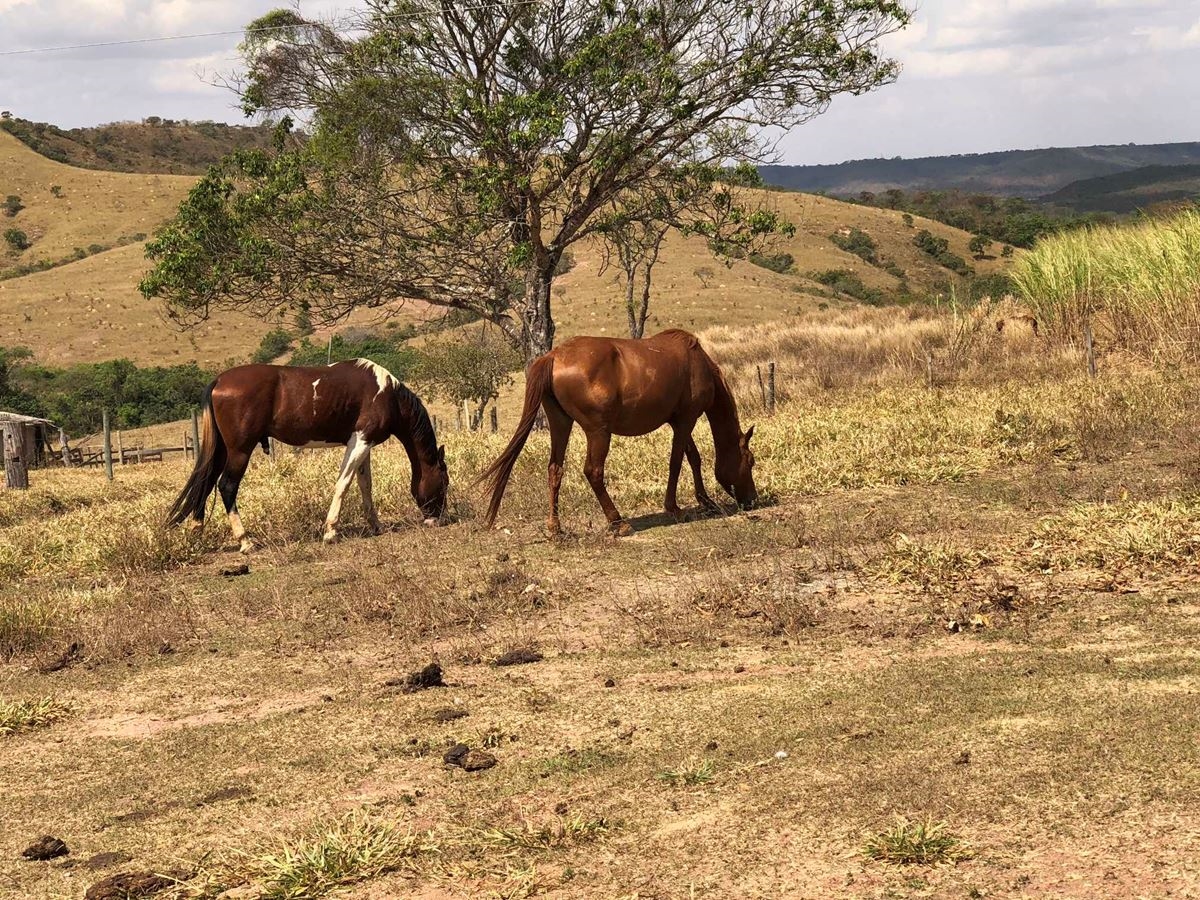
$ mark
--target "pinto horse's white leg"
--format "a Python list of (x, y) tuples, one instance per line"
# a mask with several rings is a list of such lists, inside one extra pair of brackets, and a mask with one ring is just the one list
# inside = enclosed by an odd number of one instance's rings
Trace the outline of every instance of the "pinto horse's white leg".
[(381, 533), (382, 529), (373, 500), (372, 487), (371, 460), (368, 454), (357, 472), (357, 478), (362, 500), (365, 517), (373, 533), (377, 535)]
[(327, 516), (323, 538), (324, 542), (331, 543), (338, 539), (337, 526), (345, 493), (365, 460), (369, 459), (371, 447), (360, 432), (355, 432), (348, 442), (341, 469), (335, 488), (333, 499)]

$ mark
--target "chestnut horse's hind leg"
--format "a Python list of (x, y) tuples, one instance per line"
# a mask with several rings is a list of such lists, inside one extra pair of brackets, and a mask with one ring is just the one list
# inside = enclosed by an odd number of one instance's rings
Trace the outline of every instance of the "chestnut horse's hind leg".
[(693, 437), (689, 433), (685, 449), (693, 477), (695, 495), (698, 503), (705, 509), (711, 512), (719, 512), (720, 508), (707, 492), (703, 482), (702, 465), (702, 460)]
[(234, 540), (239, 542), (239, 548), (242, 553), (249, 553), (253, 548), (253, 544), (248, 538), (237, 508), (237, 496), (241, 482), (250, 459), (250, 454), (230, 447), (227, 452), (227, 459), (224, 470), (218, 481), (218, 486), (229, 520)]
[(555, 403), (547, 402), (545, 406), (551, 438), (550, 458), (548, 468), (549, 504), (549, 515), (547, 521), (547, 529), (551, 535), (561, 534), (561, 526), (559, 518), (559, 495), (563, 474), (566, 451), (574, 421)]
[(611, 441), (611, 434), (605, 430), (587, 431), (588, 448), (585, 469), (585, 474), (608, 520), (610, 529), (617, 535), (627, 535), (632, 533), (632, 528), (627, 522), (623, 521), (605, 487), (605, 464)]
[(337, 526), (345, 493), (362, 465), (369, 457), (371, 445), (357, 432), (350, 437), (335, 488), (333, 499), (326, 519), (323, 540), (326, 544), (338, 540)]
[(375, 535), (381, 534), (382, 528), (373, 502), (372, 487), (371, 463), (369, 453), (359, 469), (357, 475), (358, 483), (362, 499), (364, 512), (370, 528)]

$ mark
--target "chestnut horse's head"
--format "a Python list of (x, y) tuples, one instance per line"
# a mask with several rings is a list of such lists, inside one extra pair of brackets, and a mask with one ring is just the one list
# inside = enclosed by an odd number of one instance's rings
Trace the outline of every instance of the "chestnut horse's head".
[(414, 468), (412, 480), (412, 494), (425, 519), (426, 524), (435, 524), (441, 520), (446, 510), (449, 481), (448, 471), (445, 460), (445, 445), (437, 447), (436, 462), (423, 464), (419, 469)]
[(747, 431), (739, 435), (737, 456), (733, 458), (717, 458), (716, 475), (721, 486), (737, 501), (740, 508), (749, 509), (754, 505), (758, 496), (753, 477), (753, 468), (756, 461), (749, 445), (754, 431), (753, 425)]

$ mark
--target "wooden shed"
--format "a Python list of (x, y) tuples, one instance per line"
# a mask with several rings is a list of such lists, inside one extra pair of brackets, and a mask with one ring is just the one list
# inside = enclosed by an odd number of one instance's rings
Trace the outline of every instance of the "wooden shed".
[(27, 469), (43, 467), (54, 459), (52, 447), (52, 433), (56, 434), (59, 430), (48, 420), (0, 410), (0, 464), (6, 475), (0, 486), (27, 487)]

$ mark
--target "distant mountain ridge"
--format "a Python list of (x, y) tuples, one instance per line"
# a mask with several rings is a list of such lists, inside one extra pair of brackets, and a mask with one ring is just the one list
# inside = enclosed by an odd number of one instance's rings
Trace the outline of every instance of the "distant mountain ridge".
[(1200, 165), (1200, 142), (1149, 145), (1120, 145), (1004, 151), (990, 153), (904, 159), (875, 159), (850, 161), (834, 165), (795, 166), (771, 165), (758, 167), (766, 184), (793, 190), (839, 196), (854, 196), (864, 191), (881, 192), (893, 187), (905, 190), (960, 190), (1008, 196), (1036, 197), (1053, 193), (1075, 182), (1153, 166)]
[(1122, 214), (1146, 209), (1159, 204), (1173, 204), (1200, 199), (1200, 165), (1159, 166), (1155, 165), (1118, 173), (1077, 181), (1040, 198), (1041, 202), (1082, 212), (1111, 212)]

